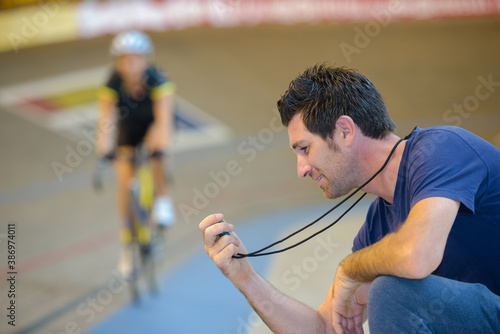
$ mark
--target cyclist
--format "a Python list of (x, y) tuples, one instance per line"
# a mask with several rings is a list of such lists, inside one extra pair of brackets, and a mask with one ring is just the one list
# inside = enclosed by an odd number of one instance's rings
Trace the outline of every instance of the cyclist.
[(115, 65), (109, 80), (100, 90), (98, 95), (99, 107), (97, 138), (97, 153), (103, 157), (115, 157), (115, 166), (118, 188), (118, 207), (119, 217), (123, 223), (120, 238), (123, 247), (118, 265), (118, 269), (124, 277), (130, 277), (134, 270), (133, 251), (131, 246), (133, 217), (131, 213), (130, 192), (129, 186), (134, 173), (133, 159), (135, 148), (143, 142), (151, 153), (150, 162), (154, 179), (155, 197), (152, 212), (152, 220), (161, 227), (173, 224), (175, 217), (174, 207), (168, 192), (168, 182), (164, 172), (164, 159), (173, 131), (173, 95), (176, 86), (159, 67), (151, 65), (150, 61), (154, 50), (154, 46), (149, 36), (141, 31), (130, 31), (116, 35), (110, 46), (111, 55), (115, 57)]

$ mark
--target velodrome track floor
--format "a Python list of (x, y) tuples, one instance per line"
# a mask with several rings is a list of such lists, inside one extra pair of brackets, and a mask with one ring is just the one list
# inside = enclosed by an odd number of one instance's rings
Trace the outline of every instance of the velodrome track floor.
[[(276, 128), (275, 103), (293, 77), (312, 64), (325, 62), (357, 68), (371, 79), (380, 90), (398, 127), (397, 134), (404, 136), (416, 125), (423, 127), (440, 124), (459, 125), (500, 146), (500, 65), (500, 21), (496, 19), (391, 23), (348, 59), (339, 46), (344, 42), (355, 46), (356, 28), (365, 29), (363, 24), (331, 24), (218, 29), (195, 29), (152, 34), (157, 47), (156, 61), (166, 69), (177, 84), (179, 97), (211, 116), (210, 121), (228, 130), (206, 146), (196, 145), (175, 152), (173, 195), (178, 209), (191, 207), (190, 214), (179, 212), (179, 222), (169, 231), (165, 262), (161, 266), (164, 288), (158, 299), (146, 301), (143, 309), (130, 306), (126, 292), (106, 293), (116, 281), (114, 270), (119, 250), (113, 176), (108, 174), (105, 191), (97, 194), (92, 191), (90, 177), (95, 160), (92, 154), (83, 157), (60, 182), (53, 168), (53, 162), (66, 162), (69, 147), (76, 150), (81, 140), (64, 135), (29, 113), (23, 103), (8, 104), (3, 96), (0, 105), (0, 218), (0, 266), (6, 278), (8, 224), (15, 224), (17, 257), (16, 327), (9, 326), (5, 314), (0, 323), (1, 333), (125, 333), (120, 326), (134, 319), (128, 330), (140, 325), (143, 333), (268, 333), (251, 314), (242, 296), (229, 285), (204, 253), (197, 225), (202, 218), (213, 212), (223, 212), (227, 220), (235, 224), (248, 249), (257, 248), (320, 214), (333, 203), (325, 199), (313, 183), (297, 178), (294, 157), (288, 146), (286, 130)], [(364, 202), (361, 208), (322, 238), (339, 248), (323, 261), (314, 257), (314, 250), (322, 243), (317, 239), (281, 256), (255, 261), (261, 272), (283, 291), (315, 307), (322, 301), (338, 262), (350, 249), (351, 241), (363, 219)], [(110, 37), (37, 47), (0, 55), (0, 92), (17, 87), (26, 88), (16, 91), (31, 97), (38, 95), (35, 87), (27, 84), (43, 82), (62, 75), (95, 69), (111, 64), (107, 53)], [(225, 184), (206, 197), (207, 184), (215, 184), (213, 175), (227, 170), (229, 161), (236, 161), (240, 170)], [(2, 311), (7, 309), (7, 281), (3, 278), (0, 285)], [(310, 269), (303, 277), (289, 276), (294, 265)]]

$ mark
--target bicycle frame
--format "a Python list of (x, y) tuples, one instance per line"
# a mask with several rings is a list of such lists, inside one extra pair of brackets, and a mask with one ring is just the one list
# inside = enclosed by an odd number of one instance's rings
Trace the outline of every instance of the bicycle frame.
[(133, 215), (133, 223), (137, 239), (140, 245), (149, 245), (151, 241), (151, 213), (154, 197), (154, 184), (153, 175), (147, 159), (149, 156), (144, 148), (140, 146), (137, 150), (134, 161), (135, 169), (135, 176), (130, 185), (130, 198)]
[[(132, 298), (135, 303), (139, 300), (139, 276), (143, 273), (149, 286), (149, 290), (154, 293), (158, 292), (158, 284), (157, 284), (155, 263), (152, 252), (153, 228), (151, 218), (151, 211), (153, 206), (154, 196), (154, 183), (152, 171), (149, 162), (150, 155), (144, 147), (140, 146), (136, 150), (134, 158), (135, 175), (130, 184), (130, 195), (131, 207), (133, 214), (133, 228), (135, 232), (136, 241), (139, 247), (141, 263), (139, 265), (140, 271), (130, 279), (131, 286)], [(133, 236), (131, 241), (134, 242)]]
[[(140, 263), (136, 263), (138, 270), (128, 279), (133, 301), (138, 302), (140, 298), (139, 277), (144, 276), (149, 286), (149, 290), (153, 293), (158, 292), (158, 285), (156, 275), (155, 263), (152, 252), (152, 242), (155, 235), (152, 224), (151, 215), (154, 199), (154, 185), (153, 174), (149, 162), (151, 156), (143, 145), (137, 147), (131, 162), (133, 163), (135, 171), (129, 186), (130, 198), (130, 205), (132, 217), (131, 230), (126, 233), (128, 235), (121, 235), (122, 242), (129, 243), (135, 248), (138, 247), (140, 256)], [(109, 162), (115, 159), (114, 154), (101, 159), (97, 162), (93, 177), (93, 182), (95, 190), (100, 190), (103, 185), (101, 173)], [(133, 261), (137, 262), (136, 257)]]

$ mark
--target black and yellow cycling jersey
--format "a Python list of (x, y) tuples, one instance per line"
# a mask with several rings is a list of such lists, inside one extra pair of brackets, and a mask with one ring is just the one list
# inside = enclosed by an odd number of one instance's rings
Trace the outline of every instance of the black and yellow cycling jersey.
[(157, 67), (149, 66), (144, 73), (143, 84), (140, 91), (132, 94), (127, 90), (122, 79), (115, 69), (107, 82), (99, 91), (98, 98), (116, 102), (118, 125), (118, 146), (135, 146), (142, 142), (146, 133), (150, 126), (154, 121), (153, 104), (153, 100), (175, 93), (176, 86), (161, 69)]

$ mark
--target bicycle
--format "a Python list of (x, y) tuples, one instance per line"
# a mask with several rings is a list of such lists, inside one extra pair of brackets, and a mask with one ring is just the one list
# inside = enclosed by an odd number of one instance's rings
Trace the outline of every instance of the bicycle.
[[(130, 246), (133, 247), (134, 254), (133, 259), (135, 269), (131, 276), (126, 278), (129, 284), (132, 302), (137, 303), (141, 298), (141, 281), (146, 285), (150, 293), (155, 294), (159, 293), (159, 287), (155, 262), (158, 248), (162, 248), (162, 236), (159, 226), (153, 226), (151, 219), (151, 211), (153, 206), (154, 196), (154, 186), (152, 170), (147, 160), (153, 156), (143, 146), (139, 146), (136, 150), (133, 158), (131, 159), (135, 168), (135, 175), (129, 187), (131, 204), (131, 210), (133, 214), (133, 219), (132, 228), (130, 236)], [(113, 153), (99, 159), (96, 164), (93, 176), (93, 186), (96, 191), (103, 189), (103, 183), (102, 176), (103, 172), (111, 163), (116, 158)]]

